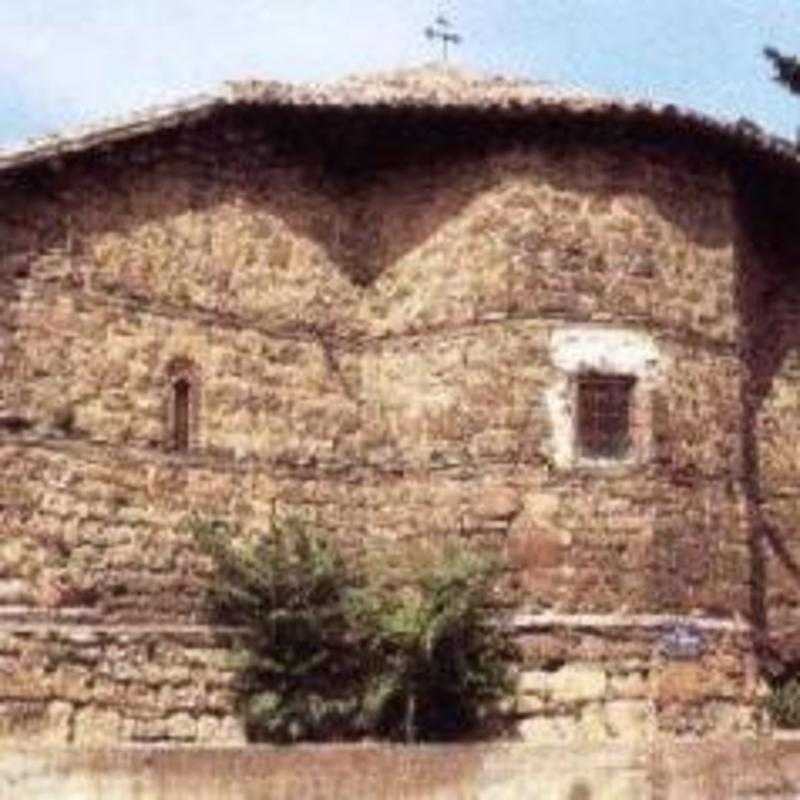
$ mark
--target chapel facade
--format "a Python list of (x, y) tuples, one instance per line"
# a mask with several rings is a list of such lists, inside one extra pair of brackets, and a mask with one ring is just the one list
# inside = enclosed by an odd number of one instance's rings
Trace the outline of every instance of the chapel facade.
[(800, 166), (795, 150), (745, 124), (731, 126), (681, 110), (607, 101), (538, 84), (482, 77), (447, 68), (425, 68), (313, 87), (246, 81), (182, 104), (0, 154), (0, 734), (18, 740), (87, 744), (133, 741), (225, 742), (242, 739), (233, 709), (224, 633), (206, 627), (202, 614), (203, 563), (181, 523), (189, 513), (224, 516), (252, 528), (278, 512), (299, 513), (336, 536), (386, 543), (456, 534), (506, 551), (525, 604), (517, 618), (523, 660), (514, 715), (519, 736), (532, 741), (609, 740), (658, 735), (751, 734), (767, 725), (759, 708), (767, 682), (793, 665), (800, 588), (797, 556), (800, 341)]

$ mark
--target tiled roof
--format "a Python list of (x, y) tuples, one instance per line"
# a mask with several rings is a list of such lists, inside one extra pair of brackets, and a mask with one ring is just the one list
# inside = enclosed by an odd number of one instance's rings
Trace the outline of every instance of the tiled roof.
[(367, 109), (380, 110), (401, 109), (432, 110), (461, 109), (487, 113), (509, 111), (532, 115), (544, 112), (578, 116), (585, 114), (594, 117), (635, 117), (688, 130), (710, 134), (755, 154), (768, 152), (788, 164), (799, 165), (798, 152), (792, 143), (766, 134), (749, 121), (725, 122), (671, 105), (661, 105), (599, 97), (577, 89), (562, 88), (548, 83), (480, 74), (443, 65), (431, 65), (388, 72), (353, 76), (331, 83), (295, 84), (258, 80), (230, 81), (216, 91), (100, 123), (33, 140), (19, 147), (0, 151), (0, 173), (165, 129), (180, 126), (209, 116), (222, 108), (240, 106), (303, 108), (310, 107), (349, 109), (355, 114)]

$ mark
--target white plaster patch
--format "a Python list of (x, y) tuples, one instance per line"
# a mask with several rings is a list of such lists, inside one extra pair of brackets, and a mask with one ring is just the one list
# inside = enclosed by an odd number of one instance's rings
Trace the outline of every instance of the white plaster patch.
[(590, 326), (583, 325), (561, 328), (552, 332), (550, 340), (550, 354), (554, 366), (569, 374), (589, 371), (635, 376), (640, 379), (655, 377), (661, 362), (658, 350), (650, 335), (642, 332), (625, 329)]
[(575, 425), (575, 398), (574, 381), (580, 374), (588, 372), (631, 376), (636, 379), (632, 412), (640, 421), (646, 421), (649, 427), (648, 399), (650, 390), (663, 376), (665, 367), (663, 358), (651, 335), (641, 331), (603, 326), (579, 325), (559, 328), (553, 331), (550, 338), (550, 357), (559, 374), (547, 391), (545, 399), (551, 423), (552, 432), (550, 451), (555, 465), (561, 468), (583, 465), (602, 466), (641, 462), (646, 458), (649, 448), (650, 430), (641, 432), (630, 452), (624, 459), (587, 459), (580, 456), (577, 449)]

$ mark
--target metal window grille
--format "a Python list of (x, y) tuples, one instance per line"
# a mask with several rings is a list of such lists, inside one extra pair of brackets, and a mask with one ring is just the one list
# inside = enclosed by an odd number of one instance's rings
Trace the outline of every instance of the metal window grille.
[(581, 454), (590, 457), (619, 458), (624, 457), (630, 447), (630, 417), (631, 397), (635, 379), (629, 376), (591, 374), (579, 377), (577, 388), (577, 407), (578, 413), (577, 424), (578, 442)]

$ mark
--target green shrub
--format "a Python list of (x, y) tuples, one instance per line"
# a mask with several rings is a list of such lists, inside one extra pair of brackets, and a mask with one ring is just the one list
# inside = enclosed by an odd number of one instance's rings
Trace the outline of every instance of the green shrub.
[(500, 564), (464, 547), (463, 542), (450, 544), (420, 557), (420, 551), (393, 570), (386, 567), (370, 570), (367, 586), (352, 597), (356, 617), (362, 630), (368, 632), (372, 665), (364, 704), (372, 731), (381, 736), (409, 741), (454, 739), (477, 729), (502, 697), (510, 691), (509, 666), (515, 652), (507, 628), (499, 625), (497, 604), (491, 602), (491, 593), (500, 572)]
[(252, 740), (284, 742), (345, 737), (359, 732), (357, 699), (363, 684), (363, 670), (358, 658), (359, 643), (348, 614), (347, 597), (356, 579), (336, 550), (297, 519), (275, 521), (267, 533), (245, 540), (238, 529), (223, 521), (204, 522), (195, 518), (190, 525), (204, 551), (211, 554), (216, 570), (208, 592), (209, 609), (215, 623), (243, 628), (238, 652), (240, 712), (244, 717), (248, 735)]
[(800, 678), (795, 674), (778, 679), (772, 686), (766, 701), (766, 706), (772, 720), (776, 725), (786, 728), (800, 728)]
[(241, 708), (250, 739), (281, 742), (378, 736), (409, 741), (453, 739), (478, 729), (498, 700), (510, 691), (509, 668), (514, 652), (508, 627), (500, 624), (491, 593), (501, 566), (458, 543), (420, 555), (421, 548), (403, 550), (396, 558), (354, 556), (346, 561), (328, 539), (296, 520), (276, 521), (267, 533), (246, 540), (236, 528), (222, 521), (205, 522), (196, 518), (189, 524), (205, 552), (210, 553), (216, 570), (208, 593), (210, 611), (216, 623), (241, 627), (239, 687)]

